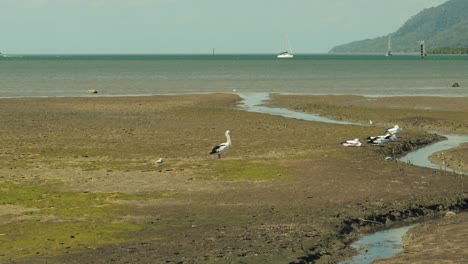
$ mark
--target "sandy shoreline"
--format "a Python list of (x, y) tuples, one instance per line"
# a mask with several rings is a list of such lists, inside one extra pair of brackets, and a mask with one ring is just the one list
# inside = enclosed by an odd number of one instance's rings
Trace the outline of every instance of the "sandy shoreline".
[[(378, 121), (373, 127), (334, 125), (302, 121), (241, 111), (237, 107), (239, 96), (232, 94), (209, 94), (178, 96), (117, 98), (79, 98), (1, 99), (0, 104), (2, 150), (0, 188), (11, 196), (0, 198), (2, 209), (11, 213), (0, 215), (0, 261), (8, 263), (107, 263), (112, 260), (122, 263), (136, 260), (140, 263), (182, 262), (187, 263), (289, 263), (317, 259), (317, 263), (332, 262), (350, 255), (347, 244), (359, 234), (347, 232), (362, 225), (352, 219), (380, 220), (379, 216), (389, 223), (404, 218), (404, 212), (436, 213), (434, 205), (443, 212), (467, 197), (460, 193), (459, 183), (437, 171), (384, 160), (386, 148), (343, 148), (339, 143), (345, 139), (380, 134), (387, 125), (397, 122), (406, 127), (397, 144), (417, 145), (437, 138), (422, 131), (428, 126), (413, 120), (436, 120), (430, 126), (458, 133), (466, 133), (465, 108), (454, 106), (466, 103), (465, 98), (453, 98), (454, 102), (448, 103), (430, 101), (433, 111), (410, 109), (410, 98), (397, 108), (388, 107), (396, 102), (382, 101), (370, 107), (367, 103), (347, 105), (326, 96), (289, 98), (286, 106), (291, 109), (314, 110), (337, 119), (367, 121), (370, 112), (377, 112)], [(225, 140), (223, 134), (226, 129), (232, 130), (233, 148), (221, 161), (207, 154), (212, 146)], [(21, 232), (34, 227), (44, 228), (47, 233)], [(167, 161), (160, 167), (153, 162), (162, 156)], [(284, 106), (285, 100), (275, 96), (275, 104)], [(34, 194), (26, 200), (14, 193)], [(401, 117), (401, 109), (408, 113)]]

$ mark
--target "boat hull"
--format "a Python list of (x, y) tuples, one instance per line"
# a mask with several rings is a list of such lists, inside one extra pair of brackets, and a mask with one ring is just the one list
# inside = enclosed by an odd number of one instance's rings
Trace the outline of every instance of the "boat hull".
[(279, 54), (278, 53), (277, 58), (293, 58), (293, 54), (287, 53), (281, 53), (283, 54)]

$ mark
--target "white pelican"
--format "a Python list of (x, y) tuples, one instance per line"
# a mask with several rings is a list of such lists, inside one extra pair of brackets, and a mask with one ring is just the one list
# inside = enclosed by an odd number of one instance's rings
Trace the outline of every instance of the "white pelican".
[(213, 148), (209, 154), (217, 154), (217, 155), (219, 159), (221, 158), (221, 154), (227, 151), (232, 145), (230, 135), (230, 130), (226, 130), (225, 134), (227, 141), (224, 143), (222, 143), (214, 147)]
[(356, 138), (352, 140), (347, 140), (344, 142), (342, 142), (342, 145), (345, 146), (349, 146), (358, 147), (362, 145), (358, 138)]
[(392, 136), (392, 134), (385, 134), (387, 135), (376, 136), (372, 136), (367, 138), (368, 141), (366, 142), (376, 145), (382, 145), (389, 141)]
[(164, 162), (163, 158), (161, 158), (157, 160), (156, 163), (160, 165)]
[(398, 133), (402, 131), (402, 128), (399, 127), (399, 125), (394, 125), (396, 126), (387, 129), (386, 132), (387, 133), (394, 134)]

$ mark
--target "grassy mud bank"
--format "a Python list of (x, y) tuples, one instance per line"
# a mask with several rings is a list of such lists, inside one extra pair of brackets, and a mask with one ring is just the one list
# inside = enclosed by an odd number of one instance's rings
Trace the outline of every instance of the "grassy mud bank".
[[(337, 125), (303, 121), (238, 110), (239, 96), (230, 94), (118, 98), (64, 98), (0, 99), (0, 140), (2, 145), (0, 164), (0, 263), (306, 263), (332, 263), (351, 255), (348, 244), (368, 230), (390, 225), (398, 221), (447, 211), (466, 205), (466, 194), (460, 192), (460, 181), (454, 181), (442, 172), (388, 160), (384, 158), (441, 139), (436, 135), (424, 132), (418, 127), (405, 126), (398, 140), (383, 147), (365, 145), (359, 148), (346, 148), (340, 144), (343, 140), (381, 134), (394, 117), (382, 111), (380, 121), (372, 126)], [(231, 129), (233, 147), (221, 160), (208, 154), (213, 146), (225, 141), (224, 132)], [(159, 165), (154, 162), (162, 156), (165, 162)], [(360, 109), (345, 109), (347, 114)]]
[[(377, 124), (391, 127), (395, 124), (414, 129), (434, 131), (441, 131), (448, 134), (467, 134), (467, 121), (464, 116), (468, 110), (468, 98), (420, 97), (392, 97), (368, 98), (360, 96), (297, 96), (274, 94), (271, 101), (266, 104), (270, 106), (288, 108), (297, 111), (318, 114), (336, 119), (351, 120), (365, 124), (371, 120), (373, 125)], [(395, 214), (391, 212), (383, 215), (371, 216), (366, 219), (352, 219), (347, 230), (354, 230), (351, 223), (360, 223), (365, 222), (370, 225), (396, 220), (403, 221), (410, 219), (416, 219), (420, 216), (440, 215), (448, 211), (446, 216), (450, 220), (434, 220), (416, 228), (406, 237), (405, 251), (396, 258), (378, 261), (378, 263), (412, 263), (428, 261), (432, 262), (436, 259), (452, 263), (458, 263), (467, 257), (468, 252), (453, 245), (453, 243), (465, 244), (468, 225), (465, 212), (454, 217), (453, 211), (458, 212), (467, 210), (466, 188), (466, 177), (457, 173), (452, 173), (442, 168), (446, 177), (459, 182), (460, 198), (449, 207), (447, 203), (437, 205), (416, 207), (412, 210), (399, 211)], [(466, 148), (468, 144), (463, 144), (456, 148), (438, 152), (429, 157), (431, 162), (456, 170), (460, 173), (468, 173), (466, 162), (468, 158)], [(425, 140), (417, 142), (406, 142), (380, 150), (390, 156), (396, 154), (401, 155), (410, 150), (431, 143)], [(437, 228), (441, 225), (450, 227), (444, 228)]]
[[(339, 96), (306, 96), (271, 94), (272, 100), (266, 104), (273, 107), (282, 107), (301, 112), (307, 112), (321, 115), (339, 120), (349, 120), (364, 124), (368, 124), (370, 120), (374, 125), (390, 127), (398, 123), (401, 127), (426, 131), (436, 131), (448, 134), (468, 135), (468, 119), (465, 117), (468, 112), (468, 98), (464, 97), (375, 97), (351, 96), (347, 95)], [(466, 151), (468, 145), (465, 144), (453, 150), (445, 151), (431, 157), (432, 162), (442, 165), (446, 164), (461, 171), (468, 173), (468, 155)]]
[(404, 237), (403, 252), (399, 254), (395, 257), (390, 259), (375, 261), (379, 264), (414, 263), (464, 263), (468, 257), (468, 250), (465, 245), (468, 233), (467, 228), (467, 223), (468, 213), (453, 214), (449, 211), (443, 218), (425, 222), (410, 230)]

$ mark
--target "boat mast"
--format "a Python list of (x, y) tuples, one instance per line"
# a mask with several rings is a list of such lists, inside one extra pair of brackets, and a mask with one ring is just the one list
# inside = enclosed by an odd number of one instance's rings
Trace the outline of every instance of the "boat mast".
[(285, 37), (286, 51), (282, 52), (279, 54), (277, 54), (277, 58), (293, 58), (292, 50), (290, 44), (288, 36), (288, 34), (285, 34)]
[(287, 44), (286, 42), (288, 50), (287, 51), (292, 54), (292, 51), (291, 46), (289, 40), (288, 34), (286, 34), (286, 38)]
[(387, 54), (385, 55), (389, 56), (392, 56), (391, 49), (391, 35), (389, 35), (388, 37), (388, 41)]

